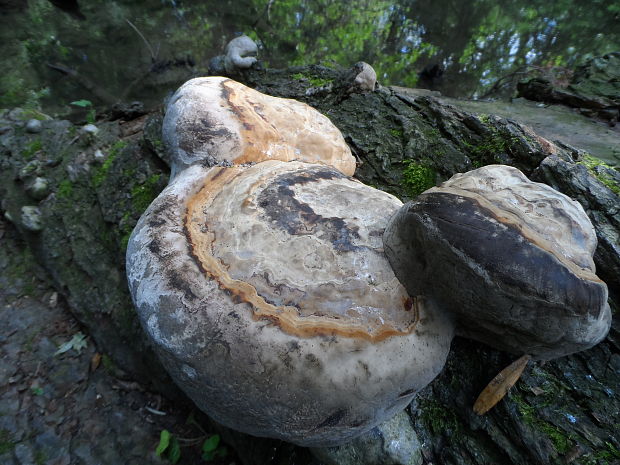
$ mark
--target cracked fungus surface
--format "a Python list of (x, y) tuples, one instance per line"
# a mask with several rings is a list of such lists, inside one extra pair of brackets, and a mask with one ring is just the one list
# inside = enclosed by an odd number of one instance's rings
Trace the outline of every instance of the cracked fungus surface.
[(439, 188), (430, 189), (429, 192), (446, 192), (472, 199), (494, 212), (503, 222), (518, 225), (521, 232), (527, 239), (545, 249), (577, 274), (588, 275), (591, 280), (601, 281), (594, 276), (595, 266), (592, 258), (597, 244), (595, 231), (580, 204), (546, 185), (529, 181), (520, 171), (513, 167), (496, 165), (489, 165), (475, 171), (464, 174), (457, 174)]
[(382, 237), (386, 221), (402, 204), (393, 196), (370, 188), (329, 167), (293, 162), (264, 162), (250, 167), (212, 168), (202, 186), (188, 202), (185, 225), (192, 253), (203, 272), (213, 278), (237, 300), (251, 303), (255, 318), (271, 320), (285, 331), (303, 337), (330, 334), (374, 340), (412, 332), (419, 318), (418, 303), (410, 298), (391, 270), (383, 251)]

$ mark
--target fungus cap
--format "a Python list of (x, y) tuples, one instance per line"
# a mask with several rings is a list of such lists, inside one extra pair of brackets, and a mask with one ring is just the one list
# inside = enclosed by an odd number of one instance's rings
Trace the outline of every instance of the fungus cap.
[(607, 286), (596, 276), (592, 255), (596, 246), (595, 232), (581, 205), (546, 185), (531, 182), (516, 168), (499, 165), (491, 165), (463, 174), (456, 175), (439, 187), (430, 189), (402, 208), (389, 222), (384, 238), (386, 253), (396, 274), (411, 294), (436, 296), (441, 305), (457, 316), (458, 333), (507, 351), (530, 354), (541, 359), (550, 359), (589, 348), (604, 338), (610, 327), (611, 314), (607, 299)]
[(192, 79), (179, 88), (171, 98), (163, 123), (163, 142), (172, 154), (172, 165), (173, 177), (184, 168), (195, 163), (205, 163), (209, 166), (254, 163), (269, 160), (290, 161), (294, 160), (330, 165), (349, 176), (355, 172), (355, 160), (341, 134), (328, 118), (306, 104), (293, 100), (268, 96), (230, 79), (218, 77)]
[(305, 446), (337, 445), (364, 432), (404, 408), (415, 393), (433, 379), (444, 365), (453, 333), (452, 324), (430, 299), (411, 299), (393, 273), (383, 252), (382, 237), (385, 222), (402, 205), (395, 197), (359, 183), (331, 167), (297, 162), (267, 161), (250, 166), (218, 167), (190, 166), (177, 175), (142, 216), (128, 243), (127, 265), (130, 288), (143, 325), (171, 376), (200, 408), (222, 424), (247, 433), (283, 439)]
[(233, 74), (237, 72), (241, 69), (247, 69), (257, 62), (258, 46), (249, 36), (242, 35), (231, 40), (227, 45), (225, 51), (224, 65), (227, 73)]

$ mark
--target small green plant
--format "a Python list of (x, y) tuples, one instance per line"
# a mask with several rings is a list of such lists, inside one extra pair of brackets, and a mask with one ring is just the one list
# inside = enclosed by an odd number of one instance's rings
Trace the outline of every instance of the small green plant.
[(74, 101), (70, 103), (72, 105), (84, 108), (88, 108), (88, 107), (92, 106), (92, 102), (88, 100), (82, 99), (80, 100)]
[(160, 439), (155, 451), (156, 455), (160, 457), (164, 457), (168, 459), (171, 463), (176, 464), (180, 460), (181, 456), (180, 444), (177, 438), (171, 434), (168, 430), (165, 429), (160, 432)]
[(416, 161), (410, 160), (406, 162), (406, 166), (403, 171), (403, 184), (406, 189), (407, 194), (411, 197), (415, 197), (426, 190), (434, 186), (436, 182), (436, 172), (431, 168)]
[(31, 391), (34, 395), (40, 396), (44, 394), (44, 390), (40, 386), (36, 386), (34, 385), (30, 387)]
[(403, 134), (403, 133), (402, 129), (390, 129), (389, 132), (391, 135), (397, 138), (402, 138)]
[(210, 461), (218, 457), (225, 457), (227, 454), (227, 449), (223, 446), (220, 445), (220, 436), (216, 434), (205, 439), (202, 445), (202, 459), (206, 461)]
[[(217, 458), (222, 458), (227, 456), (228, 452), (225, 446), (221, 445), (221, 439), (218, 434), (212, 435), (208, 435), (204, 434), (196, 438), (189, 439), (176, 437), (166, 429), (160, 431), (160, 439), (155, 451), (156, 455), (166, 459), (175, 465), (181, 459), (181, 449), (180, 443), (183, 442), (185, 446), (196, 446), (201, 444), (202, 460), (209, 462)], [(199, 428), (203, 434), (205, 432), (193, 418), (191, 413), (186, 424), (193, 424)]]
[(96, 120), (96, 111), (93, 107), (93, 105), (91, 101), (84, 99), (74, 101), (70, 103), (71, 105), (83, 108), (89, 110), (86, 116), (86, 121), (91, 124), (94, 124)]

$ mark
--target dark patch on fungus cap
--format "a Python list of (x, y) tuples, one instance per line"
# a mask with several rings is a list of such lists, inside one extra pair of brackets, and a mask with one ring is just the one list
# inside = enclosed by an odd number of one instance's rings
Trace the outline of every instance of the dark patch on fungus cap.
[[(460, 263), (463, 255), (471, 261), (471, 269), (486, 273), (479, 279), (489, 279), (498, 285), (496, 292), (510, 294), (515, 301), (537, 299), (550, 311), (563, 314), (590, 315), (597, 317), (608, 299), (605, 285), (592, 273), (581, 270), (571, 269), (554, 254), (546, 249), (533, 238), (524, 237), (522, 225), (513, 224), (497, 216), (474, 199), (456, 195), (436, 192), (422, 195), (409, 209), (410, 215), (424, 215), (425, 226), (421, 221), (412, 223), (412, 227), (419, 228), (418, 234), (429, 235), (423, 241), (428, 244), (437, 239), (451, 245), (454, 256), (449, 262)], [(466, 317), (462, 323), (470, 324)]]
[(220, 138), (233, 139), (234, 135), (230, 130), (214, 119), (208, 114), (202, 114), (195, 119), (188, 120), (180, 119), (177, 122), (177, 126), (183, 130), (178, 132), (180, 135), (178, 143), (179, 148), (188, 153), (193, 153), (210, 146), (215, 138)]
[(339, 179), (345, 178), (342, 174), (332, 169), (321, 167), (316, 167), (303, 174), (295, 173), (279, 175), (271, 182), (270, 186), (262, 191), (258, 197), (258, 205), (262, 208), (267, 219), (290, 235), (316, 235), (320, 237), (326, 237), (333, 245), (335, 250), (339, 252), (348, 252), (355, 251), (358, 247), (352, 242), (360, 237), (356, 227), (350, 228), (342, 218), (334, 217), (324, 217), (315, 213), (308, 203), (300, 202), (296, 197), (292, 187), (296, 185), (305, 184), (322, 180)]

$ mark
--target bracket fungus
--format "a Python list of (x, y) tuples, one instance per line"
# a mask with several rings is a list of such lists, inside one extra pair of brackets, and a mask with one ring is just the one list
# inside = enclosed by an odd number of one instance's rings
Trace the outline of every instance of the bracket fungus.
[(581, 205), (546, 185), (529, 181), (517, 168), (500, 165), (491, 165), (463, 174), (457, 174), (440, 186), (428, 190), (406, 205), (389, 222), (384, 237), (387, 255), (396, 274), (411, 294), (432, 296), (456, 318), (458, 334), (484, 342), (496, 348), (545, 360), (566, 355), (589, 348), (602, 340), (610, 328), (611, 316), (606, 285), (596, 276), (593, 255), (596, 245), (595, 231)]
[[(128, 282), (140, 320), (168, 372), (199, 408), (226, 426), (254, 435), (278, 438), (306, 446), (333, 446), (350, 440), (398, 412), (443, 369), (456, 323), (459, 333), (503, 349), (547, 359), (587, 348), (602, 339), (611, 325), (606, 286), (596, 277), (592, 257), (597, 238), (581, 206), (547, 186), (530, 182), (517, 169), (494, 165), (455, 177), (404, 206), (394, 197), (352, 179), (356, 163), (340, 132), (328, 119), (304, 103), (266, 96), (228, 78), (213, 77), (189, 80), (172, 97), (164, 120), (163, 137), (172, 159), (171, 182), (142, 215), (126, 248)], [(505, 371), (477, 410), (487, 410), (519, 375)]]
[(430, 298), (410, 296), (396, 278), (383, 251), (382, 235), (389, 217), (403, 205), (395, 197), (351, 179), (356, 164), (341, 134), (328, 119), (303, 103), (266, 96), (225, 78), (200, 78), (188, 82), (173, 96), (164, 121), (164, 140), (172, 152), (174, 177), (139, 220), (127, 247), (128, 282), (142, 324), (172, 378), (202, 410), (225, 425), (250, 434), (278, 438), (308, 446), (334, 446), (363, 433), (405, 407), (415, 393), (432, 380), (443, 367), (453, 335), (453, 324)]
[(355, 160), (341, 134), (328, 118), (304, 103), (293, 100), (268, 96), (227, 78), (213, 77), (192, 79), (180, 87), (172, 97), (164, 118), (163, 131), (164, 143), (172, 155), (172, 177), (186, 167), (196, 163), (209, 165), (237, 165), (272, 160), (288, 161), (295, 160), (329, 165), (350, 176), (355, 172)]
[(249, 36), (242, 35), (231, 40), (227, 45), (225, 49), (224, 66), (227, 73), (234, 74), (243, 69), (247, 69), (257, 62), (258, 46)]

